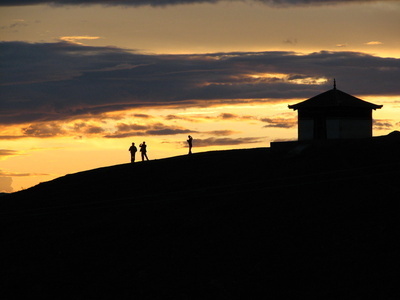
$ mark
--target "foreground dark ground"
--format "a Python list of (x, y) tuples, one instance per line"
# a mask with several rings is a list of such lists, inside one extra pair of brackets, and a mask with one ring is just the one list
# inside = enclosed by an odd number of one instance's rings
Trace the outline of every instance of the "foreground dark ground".
[(113, 166), (65, 176), (24, 191), (1, 197), (2, 256), (0, 289), (1, 299), (15, 299), (19, 296), (47, 296), (53, 299), (206, 299), (210, 298), (229, 299), (278, 299), (282, 298), (299, 299), (399, 299), (400, 291), (398, 287), (399, 251), (398, 243), (400, 184), (400, 132), (395, 132), (387, 136), (364, 140), (338, 142), (331, 145), (298, 147), (287, 153), (277, 153), (267, 148), (202, 153), (142, 163)]

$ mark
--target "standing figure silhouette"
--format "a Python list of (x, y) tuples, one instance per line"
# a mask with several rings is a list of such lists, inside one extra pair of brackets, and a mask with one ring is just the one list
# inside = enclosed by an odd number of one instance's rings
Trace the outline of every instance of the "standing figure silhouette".
[(189, 149), (189, 153), (187, 154), (192, 154), (192, 143), (193, 139), (189, 134), (188, 138), (187, 143), (188, 141)]
[(135, 161), (135, 155), (137, 151), (137, 146), (136, 148), (135, 143), (132, 143), (132, 144), (129, 149), (131, 156), (131, 163), (134, 163)]
[(139, 145), (142, 159), (142, 161), (144, 161), (146, 157), (147, 160), (149, 160), (147, 156), (147, 146), (144, 141), (143, 143)]

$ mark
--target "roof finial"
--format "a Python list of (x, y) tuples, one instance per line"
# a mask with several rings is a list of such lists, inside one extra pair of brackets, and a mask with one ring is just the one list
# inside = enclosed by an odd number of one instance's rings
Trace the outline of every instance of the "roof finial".
[(334, 90), (336, 90), (336, 79), (334, 77)]

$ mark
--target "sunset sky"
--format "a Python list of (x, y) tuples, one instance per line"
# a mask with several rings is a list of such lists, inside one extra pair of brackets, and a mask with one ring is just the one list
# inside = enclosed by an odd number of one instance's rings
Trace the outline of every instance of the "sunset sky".
[(338, 89), (384, 107), (374, 112), (374, 136), (385, 135), (400, 128), (400, 1), (251, 0), (0, 0), (0, 192), (14, 192), (70, 173), (130, 162), (128, 148), (132, 142), (148, 144), (148, 155), (151, 160), (187, 154), (186, 138), (189, 134), (193, 136), (193, 152), (240, 148), (269, 147), (271, 141), (297, 139), (297, 112), (288, 109), (288, 105), (302, 101), (332, 88), (335, 77)]

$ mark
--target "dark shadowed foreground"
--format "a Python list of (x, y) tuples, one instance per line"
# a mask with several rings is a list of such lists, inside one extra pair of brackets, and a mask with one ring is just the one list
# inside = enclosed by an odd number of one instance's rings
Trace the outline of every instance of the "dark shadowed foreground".
[(2, 227), (1, 299), (14, 299), (18, 296), (48, 296), (54, 299), (230, 299), (280, 298), (299, 299), (400, 299), (398, 285), (399, 255), (398, 239), (400, 186), (400, 132), (394, 132), (387, 136), (369, 139), (340, 141), (325, 145), (298, 146), (286, 153), (277, 153), (268, 148), (201, 153), (167, 159), (108, 167), (65, 176), (24, 191), (0, 197)]

